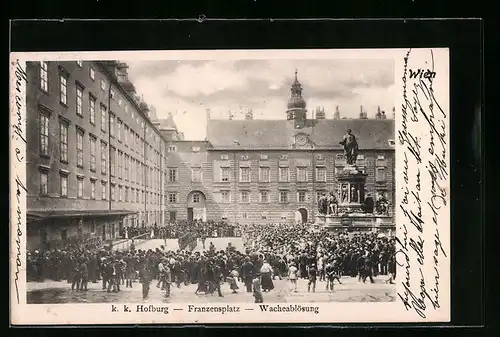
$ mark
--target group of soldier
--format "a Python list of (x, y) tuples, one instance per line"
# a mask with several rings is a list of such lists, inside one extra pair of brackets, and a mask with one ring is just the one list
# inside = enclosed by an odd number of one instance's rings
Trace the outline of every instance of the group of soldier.
[(309, 291), (315, 292), (317, 281), (326, 281), (326, 290), (333, 291), (335, 280), (340, 284), (342, 276), (358, 277), (360, 282), (374, 282), (373, 277), (379, 274), (388, 276), (387, 282), (393, 282), (395, 271), (395, 239), (387, 236), (374, 234), (333, 234), (325, 231), (312, 232), (304, 225), (296, 225), (291, 228), (289, 224), (271, 225), (251, 225), (244, 228), (246, 241), (245, 251), (240, 251), (230, 244), (223, 250), (217, 250), (211, 241), (208, 248), (202, 251), (179, 250), (175, 251), (167, 250), (164, 245), (155, 249), (141, 250), (132, 246), (125, 250), (117, 251), (106, 249), (91, 249), (85, 246), (62, 250), (37, 251), (28, 255), (28, 281), (41, 281), (51, 279), (57, 281), (64, 280), (71, 284), (72, 291), (88, 291), (88, 282), (95, 283), (102, 282), (102, 291), (119, 292), (126, 288), (133, 287), (135, 283), (142, 283), (143, 298), (148, 298), (152, 282), (156, 280), (156, 286), (161, 289), (166, 297), (171, 296), (172, 285), (177, 288), (190, 284), (197, 284), (195, 294), (209, 294), (223, 296), (221, 285), (226, 281), (233, 293), (239, 290), (238, 282), (243, 283), (245, 292), (252, 293), (257, 302), (263, 302), (263, 293), (273, 291), (275, 278), (287, 278), (296, 292), (298, 279), (306, 279)]

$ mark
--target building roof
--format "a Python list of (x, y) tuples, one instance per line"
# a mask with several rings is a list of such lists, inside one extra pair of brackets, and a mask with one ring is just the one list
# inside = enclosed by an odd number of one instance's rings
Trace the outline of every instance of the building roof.
[(357, 137), (359, 149), (395, 149), (388, 141), (395, 139), (395, 124), (393, 119), (380, 120), (368, 119), (352, 119), (334, 120), (330, 119), (320, 120), (307, 120), (304, 127), (300, 129), (294, 129), (294, 121), (282, 120), (218, 120), (210, 119), (207, 126), (207, 140), (214, 149), (289, 149), (293, 141), (294, 134), (306, 133), (316, 148), (341, 148), (340, 142), (348, 129)]
[(177, 127), (173, 118), (173, 116), (171, 112), (169, 112), (167, 118), (162, 119), (158, 119), (158, 120), (160, 124), (160, 130), (177, 130)]

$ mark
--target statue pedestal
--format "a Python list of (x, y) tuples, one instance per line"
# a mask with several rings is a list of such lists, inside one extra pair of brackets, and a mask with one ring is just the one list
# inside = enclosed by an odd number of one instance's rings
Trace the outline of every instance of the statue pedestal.
[(315, 224), (322, 225), (326, 224), (325, 223), (325, 218), (326, 216), (322, 214), (318, 214), (317, 216), (316, 214), (315, 220)]

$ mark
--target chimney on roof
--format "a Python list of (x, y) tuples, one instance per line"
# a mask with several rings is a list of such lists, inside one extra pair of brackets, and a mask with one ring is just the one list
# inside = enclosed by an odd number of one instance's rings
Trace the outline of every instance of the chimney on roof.
[(326, 118), (324, 108), (322, 107), (317, 107), (315, 111), (315, 119), (324, 119)]
[(253, 113), (252, 109), (248, 109), (246, 113), (245, 114), (245, 120), (253, 120)]
[(380, 106), (378, 106), (377, 109), (377, 113), (375, 115), (375, 119), (379, 120), (382, 119), (382, 114), (380, 108)]
[(365, 113), (363, 109), (363, 107), (361, 104), (360, 108), (359, 119), (365, 119)]
[(393, 114), (393, 117), (391, 118), (395, 119), (396, 117), (396, 111), (394, 106), (392, 110)]
[(382, 110), (381, 115), (381, 119), (387, 119), (387, 117), (384, 110), (383, 112)]

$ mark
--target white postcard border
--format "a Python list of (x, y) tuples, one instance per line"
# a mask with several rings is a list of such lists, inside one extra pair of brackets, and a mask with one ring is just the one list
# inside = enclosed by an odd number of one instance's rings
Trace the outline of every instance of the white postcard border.
[[(449, 175), (432, 181), (440, 188), (431, 189), (432, 180), (424, 168), (429, 160), (434, 161), (436, 157), (428, 152), (431, 134), (437, 150), (437, 128), (433, 133), (422, 112), (435, 111), (435, 126), (443, 120), (446, 142), (444, 149), (444, 165), (449, 169), (449, 49), (392, 49), (324, 50), (181, 51), (165, 51), (42, 53), (11, 53), (10, 176), (10, 226), (11, 240), (10, 255), (11, 323), (43, 325), (51, 324), (156, 324), (251, 323), (370, 323), (411, 322), (450, 322), (450, 216)], [(388, 303), (347, 303), (341, 302), (319, 303), (269, 303), (270, 307), (296, 305), (318, 308), (318, 313), (310, 312), (262, 312), (257, 303), (228, 304), (229, 307), (238, 307), (239, 311), (197, 313), (189, 312), (189, 303), (142, 303), (146, 306), (168, 307), (168, 313), (139, 313), (132, 310), (141, 303), (65, 304), (26, 304), (26, 235), (26, 192), (23, 188), (26, 180), (25, 145), (24, 141), (26, 108), (25, 100), (26, 84), (23, 77), (26, 60), (94, 60), (139, 58), (143, 60), (190, 59), (327, 59), (370, 59), (387, 57), (393, 55), (395, 62), (395, 84), (401, 83), (401, 95), (395, 98), (396, 114), (396, 205), (398, 209), (396, 217), (396, 229), (400, 243), (398, 249), (397, 301)], [(400, 206), (405, 196), (403, 188), (416, 183), (415, 176), (417, 168), (421, 170), (421, 187), (419, 196), (422, 206), (422, 219), (425, 225), (421, 234), (406, 215), (412, 210), (416, 212), (415, 203), (407, 205), (406, 213)], [(419, 138), (422, 164), (414, 163), (407, 170), (409, 175), (408, 184), (403, 185), (406, 159), (409, 154), (407, 137), (400, 137), (404, 121), (407, 133)], [(421, 87), (415, 89), (415, 83), (429, 83), (429, 78), (433, 80), (435, 101), (432, 108), (424, 98), (431, 92)], [(414, 111), (414, 97), (419, 97), (422, 109), (416, 112), (416, 121), (412, 121), (409, 114), (403, 121), (403, 110)], [(437, 215), (431, 214), (426, 202), (438, 199), (442, 201)], [(439, 276), (439, 293), (438, 308), (433, 298), (436, 287), (436, 270)], [(409, 79), (409, 69), (416, 71), (422, 68), (422, 78)], [(421, 240), (425, 263), (421, 266), (418, 245)], [(403, 82), (406, 83), (409, 105), (405, 104), (403, 93)], [(439, 117), (436, 107), (438, 101), (446, 116)], [(435, 196), (436, 190), (446, 193), (442, 200)], [(206, 306), (226, 308), (226, 304), (210, 304)], [(408, 269), (410, 280), (406, 289), (405, 284)], [(125, 304), (133, 312), (123, 312)], [(436, 238), (436, 228), (439, 228), (439, 238)], [(425, 280), (422, 285), (420, 269)], [(408, 305), (402, 302), (407, 295)], [(119, 309), (112, 313), (112, 305)], [(434, 225), (433, 216), (439, 225)], [(418, 244), (410, 244), (412, 239)], [(409, 189), (416, 192), (414, 186)]]

